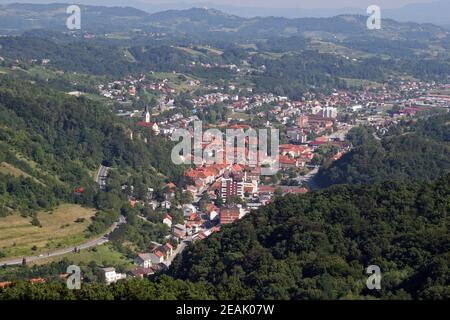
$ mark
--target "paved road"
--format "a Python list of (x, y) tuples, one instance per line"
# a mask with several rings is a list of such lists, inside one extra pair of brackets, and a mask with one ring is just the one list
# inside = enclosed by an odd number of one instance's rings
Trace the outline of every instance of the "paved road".
[(175, 258), (177, 256), (183, 252), (186, 248), (188, 244), (188, 241), (185, 240), (180, 243), (177, 248), (174, 252), (174, 254), (167, 260), (163, 263), (167, 265), (167, 267), (171, 267), (170, 266)]
[(319, 171), (320, 166), (317, 166), (307, 174), (302, 176), (298, 176), (295, 180), (299, 182), (300, 184), (302, 183), (306, 183), (310, 181)]
[[(114, 223), (112, 227), (108, 231), (108, 232), (101, 236), (95, 239), (93, 239), (85, 243), (79, 245), (57, 250), (47, 253), (36, 256), (25, 257), (27, 263), (34, 262), (52, 257), (56, 257), (73, 252), (76, 248), (81, 250), (86, 249), (107, 243), (109, 240), (108, 235), (116, 229), (122, 224), (126, 223), (125, 217), (121, 216), (118, 222)], [(5, 265), (9, 266), (22, 264), (23, 258), (16, 258), (18, 259), (4, 260), (0, 261), (0, 266)]]
[(99, 169), (96, 177), (96, 181), (99, 185), (101, 189), (105, 189), (106, 185), (106, 180), (109, 170), (111, 170), (111, 168), (101, 165)]

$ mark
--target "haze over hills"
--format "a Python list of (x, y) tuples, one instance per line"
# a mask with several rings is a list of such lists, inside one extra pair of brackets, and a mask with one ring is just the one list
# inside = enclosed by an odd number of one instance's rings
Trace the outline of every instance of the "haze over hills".
[[(150, 4), (143, 1), (135, 0), (124, 2), (120, 0), (106, 1), (101, 0), (89, 1), (80, 0), (76, 2), (85, 5), (114, 6), (131, 6), (152, 13), (168, 10), (185, 10), (194, 7), (201, 7), (212, 8), (243, 17), (264, 17), (273, 16), (289, 18), (322, 17), (330, 17), (345, 14), (354, 14), (365, 15), (367, 10), (362, 6), (345, 6), (339, 7), (337, 3), (333, 7), (327, 8), (304, 8), (301, 4), (297, 7), (289, 8), (266, 7), (262, 6), (250, 6), (227, 4), (219, 4), (206, 1), (180, 2), (174, 2), (155, 4)], [(445, 0), (439, 0), (431, 3), (417, 3), (411, 4), (398, 8), (382, 8), (382, 16), (404, 22), (432, 23), (450, 27), (450, 21), (447, 14), (450, 10), (450, 2)], [(36, 1), (32, 0), (20, 1), (0, 0), (0, 4), (8, 4), (13, 2), (28, 3), (53, 3), (56, 1), (40, 0)], [(71, 1), (61, 0), (57, 3), (72, 3)]]

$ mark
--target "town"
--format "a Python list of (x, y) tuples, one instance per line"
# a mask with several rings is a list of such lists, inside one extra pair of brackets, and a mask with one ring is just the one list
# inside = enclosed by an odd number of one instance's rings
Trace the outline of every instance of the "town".
[[(117, 110), (117, 115), (134, 121), (137, 128), (146, 130), (169, 139), (176, 130), (185, 129), (193, 133), (193, 122), (207, 119), (207, 128), (248, 130), (256, 125), (260, 128), (276, 128), (282, 131), (279, 156), (280, 172), (275, 176), (262, 176), (260, 166), (253, 167), (224, 161), (216, 164), (198, 163), (185, 172), (186, 184), (180, 192), (188, 195), (192, 202), (174, 208), (171, 202), (180, 186), (168, 182), (165, 191), (165, 200), (158, 202), (152, 196), (153, 189), (149, 188), (149, 196), (145, 199), (136, 199), (133, 195), (129, 196), (130, 205), (141, 207), (149, 206), (154, 210), (162, 210), (166, 213), (162, 222), (170, 228), (169, 242), (163, 245), (157, 244), (147, 252), (138, 253), (135, 260), (137, 268), (128, 273), (132, 277), (149, 276), (169, 266), (174, 257), (182, 252), (186, 246), (209, 237), (226, 225), (237, 221), (261, 206), (271, 203), (275, 195), (302, 194), (314, 189), (313, 179), (322, 165), (338, 160), (353, 147), (346, 140), (347, 133), (356, 126), (367, 125), (376, 128), (378, 139), (399, 121), (423, 111), (450, 107), (450, 96), (438, 93), (449, 89), (449, 85), (411, 81), (396, 81), (383, 87), (369, 87), (359, 90), (336, 90), (328, 95), (309, 92), (299, 102), (271, 93), (255, 93), (253, 88), (230, 84), (226, 87), (212, 84), (205, 85), (206, 93), (192, 96), (189, 101), (190, 110), (182, 112), (178, 103), (177, 92), (169, 79), (165, 78), (158, 81), (151, 81), (142, 75), (137, 78), (129, 78), (99, 87), (100, 94), (119, 103), (119, 105), (132, 107), (149, 91), (154, 92), (158, 98), (154, 106), (150, 107), (146, 104), (144, 110)], [(116, 274), (114, 269), (108, 267), (104, 273), (108, 283), (124, 278), (126, 274)], [(190, 80), (181, 75), (174, 75), (176, 79), (185, 81), (185, 88), (198, 88), (203, 84), (198, 80)], [(206, 118), (204, 114), (211, 114), (211, 106), (221, 107), (226, 116), (220, 119), (216, 116)], [(175, 209), (183, 212), (183, 222), (175, 224), (170, 212)], [(248, 146), (235, 152), (249, 155)], [(131, 140), (139, 135), (130, 133)], [(134, 187), (124, 185), (124, 189)]]

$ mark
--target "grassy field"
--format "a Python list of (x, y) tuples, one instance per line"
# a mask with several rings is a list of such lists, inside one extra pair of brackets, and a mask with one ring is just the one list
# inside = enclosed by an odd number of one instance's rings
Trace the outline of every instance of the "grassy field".
[[(169, 86), (178, 91), (193, 91), (199, 88), (200, 87), (195, 86), (191, 86), (187, 83), (192, 80), (197, 80), (196, 78), (183, 74), (178, 73), (174, 74), (175, 73), (160, 72), (156, 72), (151, 75), (151, 79), (152, 78), (156, 80), (161, 80), (165, 79), (169, 80)], [(186, 78), (186, 80), (182, 80), (178, 77), (182, 75)]]
[(199, 48), (207, 50), (209, 53), (220, 56), (221, 55), (223, 54), (223, 51), (216, 48), (214, 48), (206, 46), (196, 46)]
[[(60, 206), (52, 212), (44, 213), (39, 213), (37, 217), (42, 227), (32, 226), (30, 218), (25, 218), (15, 214), (4, 218), (0, 218), (0, 251), (8, 257), (17, 257), (34, 255), (53, 250), (79, 244), (85, 241), (85, 237), (84, 232), (91, 222), (91, 217), (95, 216), (95, 210), (81, 207), (82, 206), (65, 204)], [(84, 219), (83, 222), (76, 223), (76, 219)], [(32, 250), (32, 246), (36, 246), (36, 250)]]
[(344, 78), (340, 78), (343, 80), (344, 80), (349, 87), (357, 87), (361, 86), (366, 87), (378, 88), (382, 87), (382, 84), (380, 83), (362, 79)]
[(67, 259), (77, 265), (86, 265), (93, 261), (95, 261), (98, 265), (103, 267), (112, 266), (116, 267), (121, 266), (127, 270), (131, 270), (135, 267), (132, 261), (113, 249), (110, 244), (106, 244), (99, 246), (85, 250), (83, 250), (79, 253), (71, 253), (57, 257), (50, 258), (37, 261), (33, 263), (29, 263), (30, 266), (35, 265), (40, 265), (60, 261), (64, 259)]
[(239, 120), (249, 121), (253, 118), (252, 117), (250, 114), (238, 112), (232, 112), (234, 113), (230, 114), (228, 118), (234, 120), (236, 120), (241, 121)]

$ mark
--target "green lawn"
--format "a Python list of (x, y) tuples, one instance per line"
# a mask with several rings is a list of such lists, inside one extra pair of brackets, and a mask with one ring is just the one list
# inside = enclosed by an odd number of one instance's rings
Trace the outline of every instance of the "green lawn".
[(83, 250), (79, 253), (71, 253), (56, 257), (41, 260), (34, 263), (30, 263), (30, 265), (36, 264), (39, 265), (46, 264), (52, 262), (57, 262), (62, 260), (66, 258), (74, 263), (78, 265), (86, 265), (93, 261), (97, 262), (97, 265), (105, 267), (110, 266), (121, 266), (128, 270), (135, 268), (133, 261), (130, 260), (122, 254), (114, 250), (110, 244), (105, 244), (98, 247)]

